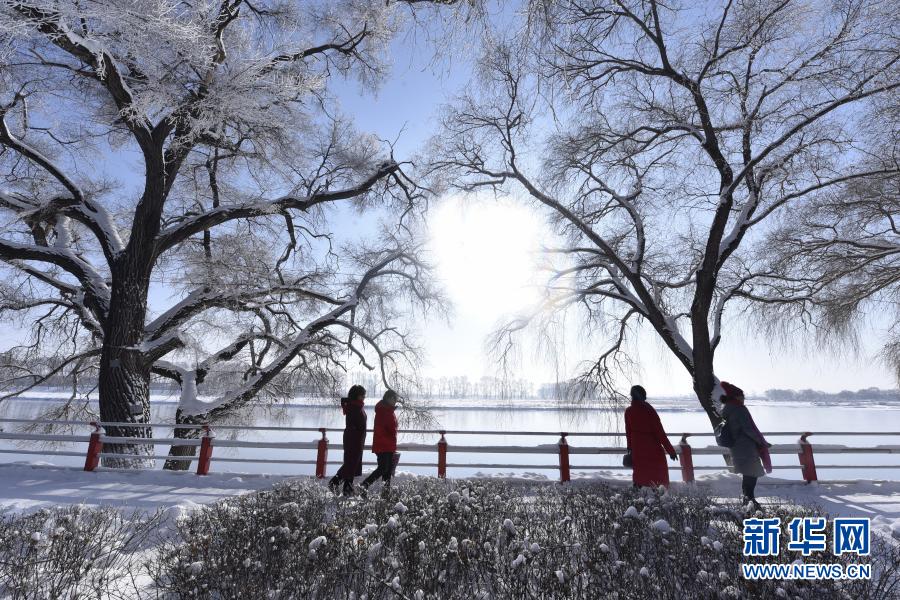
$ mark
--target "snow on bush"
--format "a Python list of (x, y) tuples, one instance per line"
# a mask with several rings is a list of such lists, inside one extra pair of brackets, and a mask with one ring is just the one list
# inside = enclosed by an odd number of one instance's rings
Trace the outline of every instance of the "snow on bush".
[[(674, 494), (658, 490), (615, 490), (599, 483), (571, 486), (512, 486), (490, 481), (445, 481), (422, 479), (396, 482), (390, 498), (335, 500), (314, 482), (289, 482), (269, 491), (230, 500), (238, 511), (210, 504), (177, 524), (177, 534), (164, 545), (155, 562), (157, 592), (163, 597), (316, 599), (349, 598), (376, 600), (399, 598), (468, 600), (474, 598), (618, 599), (751, 598), (780, 597), (822, 600), (853, 598), (877, 599), (900, 584), (900, 553), (895, 546), (880, 546), (872, 558), (876, 576), (871, 582), (744, 581), (737, 572), (741, 556), (741, 514), (734, 505), (715, 511), (711, 499), (699, 493)], [(794, 516), (813, 515), (809, 509), (788, 505), (771, 511), (786, 523)], [(766, 559), (771, 562), (789, 562), (794, 558), (784, 548), (781, 556)], [(205, 568), (197, 574), (189, 567), (201, 561)], [(397, 527), (374, 525), (394, 519)], [(622, 518), (630, 511), (641, 518)]]
[(671, 532), (672, 529), (668, 522), (664, 519), (660, 519), (653, 522), (651, 526), (654, 530), (658, 531), (663, 534)]
[(162, 520), (162, 513), (125, 515), (112, 508), (90, 508), (77, 505), (43, 510), (27, 515), (0, 515), (0, 598), (14, 600), (22, 599), (103, 598), (139, 598), (139, 582), (150, 580), (143, 564), (143, 552), (150, 543)]
[[(900, 548), (876, 537), (871, 558), (846, 557), (841, 561), (873, 563), (872, 581), (747, 581), (740, 577), (742, 513), (733, 506), (716, 505), (699, 493), (670, 494), (657, 491), (614, 490), (601, 484), (512, 486), (497, 482), (450, 482), (424, 479), (397, 483), (390, 498), (337, 500), (314, 481), (296, 481), (262, 492), (199, 508), (175, 520), (163, 514), (126, 516), (110, 508), (69, 507), (20, 516), (0, 516), (0, 599), (48, 598), (148, 598), (395, 599), (545, 598), (549, 600), (733, 598), (848, 599), (879, 600), (892, 597), (900, 585)], [(770, 510), (786, 524), (792, 517), (815, 515), (810, 509), (788, 505)], [(766, 562), (790, 562), (797, 557), (782, 546), (782, 553)], [(630, 507), (640, 518), (622, 518)], [(838, 560), (827, 554), (821, 561)]]

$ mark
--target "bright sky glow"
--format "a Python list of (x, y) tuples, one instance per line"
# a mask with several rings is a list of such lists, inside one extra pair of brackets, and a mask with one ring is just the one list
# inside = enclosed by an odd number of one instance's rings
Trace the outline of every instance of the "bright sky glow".
[(535, 305), (539, 298), (540, 274), (537, 270), (540, 254), (543, 227), (539, 218), (532, 210), (511, 201), (480, 197), (464, 198), (456, 196), (444, 200), (430, 217), (431, 243), (438, 276), (447, 293), (459, 311), (496, 319), (516, 313)]

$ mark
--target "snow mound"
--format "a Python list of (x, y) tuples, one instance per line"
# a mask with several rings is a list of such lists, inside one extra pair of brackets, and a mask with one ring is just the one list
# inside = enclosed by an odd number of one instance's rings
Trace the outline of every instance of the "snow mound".
[(668, 533), (672, 531), (671, 527), (667, 521), (663, 519), (659, 519), (651, 524), (651, 528), (664, 534)]

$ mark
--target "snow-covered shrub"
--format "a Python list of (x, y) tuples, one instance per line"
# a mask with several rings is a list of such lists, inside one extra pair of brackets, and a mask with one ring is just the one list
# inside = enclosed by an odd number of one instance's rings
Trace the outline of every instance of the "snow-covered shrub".
[[(716, 504), (704, 494), (614, 489), (601, 484), (515, 486), (501, 482), (418, 480), (396, 482), (391, 498), (335, 499), (314, 482), (296, 482), (201, 509), (179, 523), (177, 535), (161, 551), (153, 571), (161, 594), (181, 598), (362, 598), (375, 599), (404, 598), (464, 599), (477, 598), (627, 599), (754, 598), (783, 597), (822, 600), (845, 598), (886, 598), (897, 589), (899, 557), (896, 547), (879, 548), (872, 560), (878, 575), (870, 582), (747, 582), (740, 577), (742, 513), (736, 507)], [(813, 515), (809, 509), (788, 505), (769, 510), (786, 523), (794, 516)], [(793, 558), (786, 550), (772, 562), (790, 562)]]
[(163, 513), (125, 515), (110, 507), (95, 508), (82, 506), (70, 506), (45, 510), (26, 515), (0, 515), (0, 598), (12, 600), (25, 599), (96, 599), (138, 598), (142, 584), (150, 583), (143, 565), (142, 552), (151, 547)]

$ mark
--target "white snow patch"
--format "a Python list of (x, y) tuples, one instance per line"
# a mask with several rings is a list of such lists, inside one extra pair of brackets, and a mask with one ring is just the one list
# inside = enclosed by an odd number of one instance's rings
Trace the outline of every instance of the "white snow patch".
[(506, 518), (503, 523), (502, 527), (506, 531), (511, 535), (516, 535), (516, 529), (511, 519)]
[(169, 471), (157, 470), (125, 471), (101, 469), (91, 473), (84, 472), (82, 468), (18, 463), (0, 463), (0, 507), (13, 513), (28, 513), (44, 508), (69, 505), (110, 506), (122, 509), (165, 510), (167, 518), (176, 520), (204, 504), (215, 502), (251, 492), (271, 488), (273, 484), (289, 477), (254, 474), (245, 474), (239, 479), (232, 473), (214, 473), (201, 477), (190, 471)]
[(663, 519), (659, 519), (651, 524), (651, 528), (664, 534), (672, 531), (671, 527), (667, 521)]
[(374, 559), (381, 551), (382, 545), (380, 542), (377, 542), (371, 546), (368, 550), (368, 557), (370, 561)]

